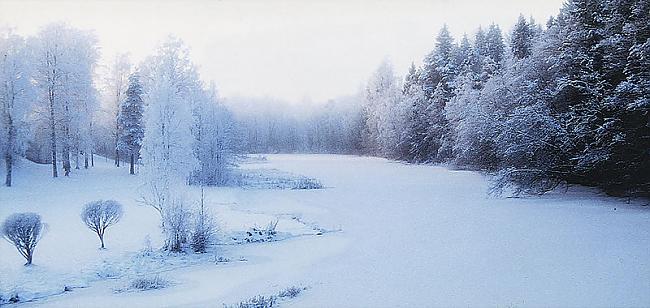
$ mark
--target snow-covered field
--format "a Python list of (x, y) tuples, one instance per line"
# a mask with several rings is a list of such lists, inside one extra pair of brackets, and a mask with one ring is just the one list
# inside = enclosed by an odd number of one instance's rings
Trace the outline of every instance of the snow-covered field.
[[(218, 307), (258, 295), (270, 295), (290, 286), (308, 287), (297, 298), (280, 303), (286, 307), (375, 307), (486, 306), (509, 307), (538, 306), (650, 306), (650, 210), (636, 202), (628, 203), (582, 189), (530, 198), (498, 198), (486, 196), (488, 183), (484, 177), (473, 172), (453, 171), (440, 167), (401, 164), (383, 159), (328, 155), (268, 155), (268, 162), (256, 162), (242, 167), (272, 169), (317, 178), (327, 188), (318, 190), (211, 188), (206, 191), (207, 201), (221, 222), (224, 245), (219, 245), (215, 252), (203, 255), (169, 256), (142, 253), (148, 238), (154, 248), (161, 246), (158, 212), (139, 204), (139, 177), (129, 176), (126, 168), (115, 169), (110, 161), (99, 159), (95, 169), (78, 171), (70, 178), (49, 179), (48, 167), (23, 162), (16, 174), (13, 188), (0, 187), (0, 220), (15, 212), (32, 211), (41, 213), (48, 229), (37, 249), (33, 267), (22, 267), (24, 261), (9, 243), (0, 241), (0, 294), (6, 296), (17, 293), (24, 299), (35, 299), (25, 305), (68, 307), (197, 306)], [(114, 199), (126, 206), (124, 219), (106, 232), (107, 250), (98, 250), (98, 238), (82, 224), (78, 214), (85, 202), (98, 199)], [(265, 225), (278, 218), (279, 241), (237, 245), (226, 235)], [(168, 279), (172, 285), (162, 290), (118, 292), (134, 277), (154, 275)], [(231, 262), (214, 262), (221, 256)], [(66, 285), (73, 291), (61, 293)], [(194, 187), (187, 194), (199, 194)]]

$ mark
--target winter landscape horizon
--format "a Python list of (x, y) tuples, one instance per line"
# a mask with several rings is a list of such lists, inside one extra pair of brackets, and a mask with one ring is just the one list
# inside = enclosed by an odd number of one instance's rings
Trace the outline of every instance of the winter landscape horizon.
[(306, 307), (650, 307), (650, 0), (456, 1), (436, 0), (274, 1), (162, 1), (0, 0), (0, 197), (0, 307), (216, 307), (237, 308)]

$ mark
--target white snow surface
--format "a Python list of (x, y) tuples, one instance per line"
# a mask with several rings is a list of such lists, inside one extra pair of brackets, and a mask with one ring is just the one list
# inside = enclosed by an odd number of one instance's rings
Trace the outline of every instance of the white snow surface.
[[(34, 266), (24, 267), (22, 258), (8, 242), (0, 241), (0, 295), (18, 294), (29, 301), (18, 306), (77, 307), (221, 307), (259, 294), (268, 296), (292, 285), (309, 287), (296, 298), (280, 304), (285, 307), (384, 307), (487, 306), (508, 307), (563, 306), (587, 307), (604, 306), (650, 306), (650, 210), (639, 201), (626, 202), (585, 189), (572, 189), (539, 197), (513, 198), (487, 196), (488, 180), (477, 173), (423, 165), (409, 165), (376, 158), (329, 155), (268, 155), (268, 160), (242, 166), (246, 168), (272, 168), (320, 180), (326, 188), (317, 190), (293, 190), (234, 188), (207, 188), (207, 202), (220, 220), (225, 242), (229, 232), (243, 231), (279, 218), (278, 231), (289, 236), (274, 242), (217, 246), (214, 254), (165, 256), (160, 259), (138, 257), (148, 235), (154, 248), (161, 246), (158, 212), (139, 203), (139, 176), (128, 176), (128, 168), (114, 168), (111, 162), (99, 157), (95, 169), (77, 171), (69, 178), (49, 178), (50, 166), (22, 162), (15, 174), (14, 188), (0, 187), (0, 220), (15, 212), (33, 211), (41, 214), (48, 228), (35, 253)], [(78, 216), (84, 203), (98, 199), (114, 199), (124, 204), (125, 218), (106, 232), (106, 250), (99, 250), (99, 240), (83, 224)], [(160, 275), (173, 283), (166, 289), (139, 292), (114, 292), (127, 284), (130, 278), (143, 275)], [(215, 264), (216, 256), (228, 257), (232, 262)], [(198, 188), (188, 188), (188, 195), (198, 194)], [(316, 230), (341, 230), (314, 235)], [(63, 286), (75, 288), (62, 294)]]

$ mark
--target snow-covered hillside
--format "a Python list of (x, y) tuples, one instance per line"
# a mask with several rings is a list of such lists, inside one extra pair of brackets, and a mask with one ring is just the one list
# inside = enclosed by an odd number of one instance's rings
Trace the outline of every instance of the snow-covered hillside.
[[(142, 253), (147, 238), (155, 249), (161, 245), (158, 212), (137, 202), (140, 196), (138, 176), (129, 176), (127, 168), (118, 168), (100, 158), (95, 169), (77, 171), (69, 178), (50, 179), (48, 166), (22, 162), (12, 188), (0, 187), (0, 220), (15, 212), (33, 211), (41, 214), (48, 228), (35, 254), (34, 266), (29, 267), (9, 243), (0, 241), (0, 295), (20, 294), (25, 299), (36, 299), (26, 305), (62, 307), (223, 306), (257, 295), (269, 295), (291, 286), (308, 287), (297, 298), (282, 302), (281, 306), (310, 307), (549, 306), (650, 306), (650, 210), (633, 202), (605, 197), (584, 189), (527, 198), (498, 198), (486, 196), (488, 181), (479, 174), (430, 166), (401, 164), (383, 159), (328, 155), (268, 155), (269, 160), (247, 164), (242, 167), (270, 169), (316, 178), (327, 188), (314, 190), (242, 188), (211, 188), (206, 191), (207, 203), (220, 219), (224, 244), (209, 254), (164, 256), (153, 252), (147, 257)], [(99, 250), (97, 237), (82, 224), (79, 214), (84, 203), (99, 199), (115, 199), (125, 206), (124, 220), (107, 231), (106, 250)], [(228, 236), (265, 224), (278, 218), (279, 241), (249, 244), (233, 244)], [(133, 276), (158, 275), (171, 283), (166, 289), (141, 292), (118, 292)], [(187, 194), (199, 194), (194, 187)], [(63, 293), (65, 285), (73, 291)]]

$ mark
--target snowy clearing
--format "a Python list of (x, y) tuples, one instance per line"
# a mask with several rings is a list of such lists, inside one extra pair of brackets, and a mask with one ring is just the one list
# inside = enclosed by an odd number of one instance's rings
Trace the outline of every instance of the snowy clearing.
[[(248, 162), (245, 169), (271, 169), (317, 179), (327, 188), (311, 190), (231, 188), (206, 189), (207, 204), (217, 213), (223, 233), (222, 244), (206, 255), (167, 255), (155, 252), (143, 257), (147, 237), (155, 249), (162, 245), (157, 211), (139, 204), (139, 176), (129, 176), (127, 168), (115, 168), (110, 161), (98, 158), (96, 168), (76, 172), (69, 178), (50, 179), (47, 166), (22, 161), (13, 188), (0, 188), (0, 220), (15, 212), (33, 211), (41, 214), (48, 228), (35, 254), (33, 267), (23, 267), (24, 260), (7, 241), (0, 242), (0, 294), (7, 296), (17, 293), (26, 300), (35, 299), (23, 305), (62, 307), (85, 306), (228, 306), (258, 295), (270, 295), (293, 286), (308, 288), (295, 298), (279, 303), (288, 307), (554, 306), (650, 306), (650, 211), (639, 203), (630, 204), (583, 189), (537, 197), (512, 199), (487, 197), (488, 180), (475, 172), (453, 171), (440, 167), (402, 164), (382, 159), (329, 155), (268, 155), (268, 161)], [(78, 216), (85, 203), (96, 199), (115, 199), (124, 205), (125, 218), (106, 232), (106, 250), (99, 250), (98, 237), (85, 227)], [(278, 218), (278, 241), (236, 245), (226, 235), (265, 226)], [(156, 275), (170, 283), (163, 289), (143, 291), (123, 291), (134, 278)], [(198, 189), (190, 187), (188, 194), (198, 193)], [(72, 290), (62, 294), (66, 285)]]

